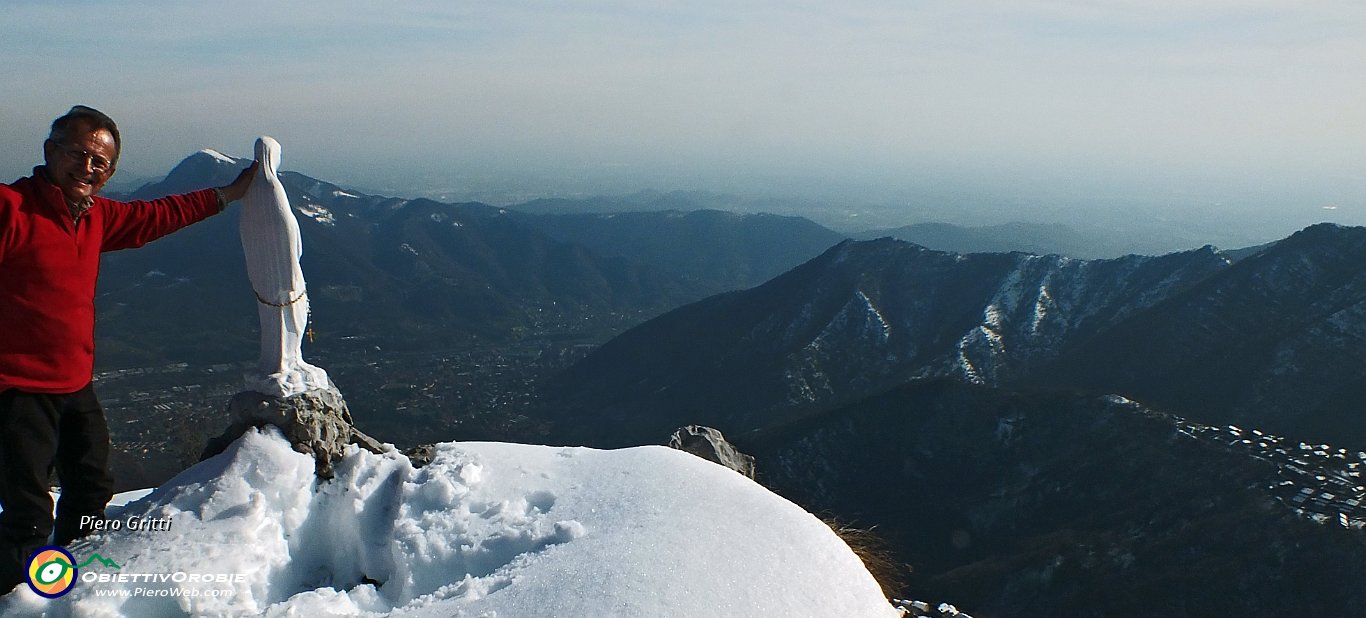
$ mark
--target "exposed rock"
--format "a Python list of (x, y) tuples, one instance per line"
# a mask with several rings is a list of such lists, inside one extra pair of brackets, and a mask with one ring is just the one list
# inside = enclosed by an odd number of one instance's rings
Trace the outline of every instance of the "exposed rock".
[(383, 452), (385, 448), (378, 442), (355, 428), (343, 397), (334, 387), (317, 389), (283, 398), (270, 396), (254, 391), (243, 391), (234, 396), (229, 405), (229, 413), (232, 423), (224, 433), (208, 443), (200, 460), (206, 459), (223, 451), (249, 428), (270, 425), (278, 427), (297, 451), (311, 455), (315, 458), (317, 477), (328, 480), (333, 477), (332, 463), (343, 455), (346, 445), (352, 442), (375, 453)]
[(672, 434), (668, 443), (669, 447), (687, 452), (734, 470), (750, 478), (754, 478), (755, 471), (754, 458), (739, 451), (725, 439), (720, 431), (710, 427), (690, 425), (679, 429)]
[(377, 454), (391, 450), (391, 447), (386, 445), (371, 437), (352, 426), (351, 438), (351, 442), (369, 451)]
[(436, 448), (434, 444), (423, 444), (411, 448), (404, 451), (404, 455), (408, 457), (412, 465), (416, 468), (420, 468), (431, 462), (435, 456)]
[(914, 600), (893, 599), (893, 605), (902, 612), (902, 616), (917, 618), (973, 618), (968, 614), (963, 612), (953, 605), (948, 603), (941, 603), (932, 609), (930, 604), (924, 601)]

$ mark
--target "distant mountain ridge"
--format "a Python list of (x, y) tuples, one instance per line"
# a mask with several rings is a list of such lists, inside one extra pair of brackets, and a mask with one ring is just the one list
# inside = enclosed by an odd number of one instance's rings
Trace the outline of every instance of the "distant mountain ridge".
[(1005, 252), (1022, 252), (1040, 255), (1055, 254), (1080, 258), (1094, 257), (1108, 253), (1110, 248), (1095, 240), (1089, 239), (1070, 227), (1059, 224), (1046, 224), (1017, 222), (987, 226), (963, 226), (940, 222), (926, 222), (891, 229), (867, 231), (851, 235), (855, 240), (871, 240), (883, 237), (890, 237), (916, 244), (935, 250), (966, 253)]
[(250, 160), (234, 158), (212, 149), (203, 149), (183, 159), (164, 177), (139, 187), (124, 197), (131, 200), (152, 199), (168, 195), (184, 193), (210, 187), (226, 185), (236, 178), (237, 173), (248, 165)]
[(952, 377), (992, 385), (1022, 376), (1026, 368), (1054, 358), (1072, 342), (1080, 341), (1229, 266), (1229, 261), (1211, 248), (1158, 257), (1135, 256), (1093, 261), (1015, 253), (962, 255), (935, 251), (892, 239), (859, 242), (846, 241), (801, 266), (753, 290), (717, 296), (673, 311), (623, 334), (566, 372), (551, 386), (552, 398), (570, 416), (590, 414), (601, 418), (607, 441), (639, 439), (688, 422), (713, 424), (730, 433), (753, 430), (834, 403), (855, 399), (910, 379)]
[(540, 215), (599, 214), (704, 210), (737, 210), (745, 201), (737, 196), (703, 191), (640, 191), (632, 194), (617, 196), (598, 196), (582, 198), (541, 198), (509, 207), (524, 213)]
[(554, 238), (582, 245), (602, 255), (629, 258), (706, 287), (712, 293), (752, 287), (770, 279), (815, 256), (844, 239), (842, 235), (802, 218), (767, 214), (740, 214), (718, 210), (631, 212), (605, 214), (548, 214), (525, 218), (525, 223)]
[[(1131, 237), (1096, 228), (1088, 228), (1083, 232), (1064, 224), (1016, 222), (992, 225), (967, 225), (931, 220), (898, 227), (850, 231), (846, 226), (858, 220), (850, 217), (842, 226), (835, 224), (840, 231), (828, 232), (835, 240), (828, 242), (823, 249), (843, 239), (866, 240), (890, 237), (938, 250), (965, 253), (1017, 251), (1042, 255), (1055, 254), (1078, 258), (1112, 257), (1128, 253), (1153, 253), (1139, 250), (1144, 244)], [(775, 198), (757, 199), (704, 191), (641, 191), (632, 194), (569, 198), (545, 198), (508, 206), (512, 210), (531, 214), (569, 217), (625, 215), (639, 216), (645, 213), (694, 213), (702, 211), (722, 211), (745, 216), (772, 212), (768, 216), (807, 217), (826, 221), (822, 228), (829, 229), (832, 216), (828, 213), (846, 210), (841, 204)]]
[(553, 400), (566, 416), (597, 418), (580, 438), (626, 444), (688, 422), (710, 423), (730, 433), (748, 431), (860, 398), (910, 380), (943, 376), (986, 385), (1035, 385), (1119, 393), (1198, 420), (1255, 424), (1284, 434), (1354, 446), (1366, 445), (1366, 418), (1354, 405), (1366, 396), (1361, 377), (1366, 321), (1366, 229), (1316, 225), (1238, 262), (1211, 247), (1158, 257), (1130, 256), (1107, 260), (1081, 260), (1016, 253), (962, 255), (933, 251), (891, 239), (843, 243), (798, 268), (752, 290), (715, 297), (678, 309), (622, 334), (571, 369), (552, 386)]
[(1179, 294), (1076, 347), (1054, 364), (1035, 370), (1034, 382), (1114, 391), (1215, 424), (1243, 423), (1310, 440), (1324, 440), (1358, 448), (1366, 447), (1366, 414), (1360, 403), (1366, 400), (1366, 237), (1366, 228), (1321, 224), (1306, 228)]

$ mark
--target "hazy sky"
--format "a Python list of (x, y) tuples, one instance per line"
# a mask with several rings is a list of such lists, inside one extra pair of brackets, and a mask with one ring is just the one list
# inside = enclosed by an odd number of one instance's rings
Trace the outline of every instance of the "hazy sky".
[(38, 2), (1, 2), (0, 49), (0, 177), (25, 176), (38, 158), (47, 123), (75, 102), (99, 107), (120, 121), (125, 137), (121, 174), (159, 176), (189, 153), (207, 146), (246, 156), (256, 135), (272, 134), (284, 144), (284, 167), (340, 183), (389, 188), (504, 189), (571, 193), (596, 178), (595, 188), (861, 190), (878, 197), (960, 185), (1022, 194), (1028, 203), (1101, 194), (1160, 200), (1166, 194), (1261, 195), (1310, 208), (1366, 209), (1366, 4), (1359, 0), (871, 1), (692, 1), (684, 2)]

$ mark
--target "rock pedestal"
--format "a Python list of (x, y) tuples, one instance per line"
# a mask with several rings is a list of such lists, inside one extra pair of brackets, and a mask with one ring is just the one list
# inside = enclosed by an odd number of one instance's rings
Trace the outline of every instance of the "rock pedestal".
[(724, 438), (720, 431), (709, 427), (690, 425), (673, 432), (667, 446), (687, 452), (732, 469), (750, 478), (755, 478), (755, 461), (753, 457), (740, 452)]
[(355, 428), (343, 397), (334, 386), (324, 389), (315, 389), (283, 398), (266, 395), (255, 391), (240, 392), (229, 402), (229, 413), (232, 423), (222, 435), (208, 442), (201, 460), (218, 454), (250, 428), (271, 425), (278, 427), (297, 451), (311, 455), (315, 458), (317, 477), (328, 480), (333, 477), (332, 463), (342, 457), (347, 444), (355, 443), (373, 452), (379, 453), (385, 450), (381, 444)]

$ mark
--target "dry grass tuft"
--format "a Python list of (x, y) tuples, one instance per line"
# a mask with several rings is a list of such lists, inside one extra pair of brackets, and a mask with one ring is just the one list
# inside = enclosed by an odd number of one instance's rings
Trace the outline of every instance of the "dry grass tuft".
[(830, 515), (820, 517), (854, 552), (863, 562), (865, 566), (879, 584), (884, 594), (889, 599), (903, 597), (907, 577), (911, 571), (910, 566), (897, 560), (893, 553), (888, 549), (886, 541), (876, 533), (876, 526), (865, 528), (856, 527), (853, 523), (844, 522)]

